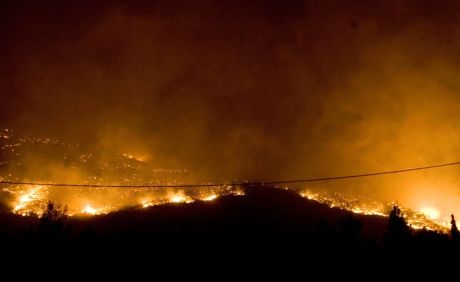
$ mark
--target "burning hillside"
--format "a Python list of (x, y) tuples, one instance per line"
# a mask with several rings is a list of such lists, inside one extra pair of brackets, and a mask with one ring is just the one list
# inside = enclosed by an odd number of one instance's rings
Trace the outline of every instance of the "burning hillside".
[[(0, 170), (0, 181), (27, 181), (31, 179), (41, 182), (62, 183), (67, 183), (71, 180), (82, 184), (139, 185), (147, 183), (151, 185), (174, 185), (178, 183), (198, 181), (192, 178), (191, 171), (179, 168), (171, 169), (152, 168), (150, 164), (126, 153), (115, 153), (103, 156), (92, 152), (88, 153), (75, 144), (70, 144), (47, 138), (18, 138), (12, 130), (6, 129), (0, 132), (1, 165)], [(132, 187), (117, 188), (105, 187), (70, 187), (38, 185), (9, 185), (3, 184), (1, 188), (4, 198), (9, 199), (7, 204), (13, 212), (24, 215), (41, 214), (48, 200), (54, 201), (68, 205), (69, 215), (87, 215), (104, 214), (127, 207), (137, 206), (146, 207), (166, 203), (187, 203), (197, 200), (210, 201), (221, 195), (234, 194), (242, 194), (241, 189), (228, 186), (214, 186), (199, 189), (192, 187), (185, 189), (140, 188)]]
[[(5, 129), (0, 132), (1, 163), (0, 176), (2, 181), (17, 181), (33, 179), (46, 183), (68, 183), (70, 179), (86, 185), (99, 185), (103, 184), (132, 186), (141, 185), (175, 185), (179, 183), (197, 183), (189, 169), (168, 169), (152, 168), (150, 164), (126, 153), (115, 153), (111, 156), (104, 156), (91, 152), (86, 152), (77, 145), (46, 138), (18, 138), (12, 130)], [(243, 189), (239, 186), (227, 185), (203, 187), (168, 188), (156, 187), (74, 187), (38, 185), (20, 185), (2, 184), (2, 195), (7, 201), (7, 205), (12, 212), (23, 215), (40, 215), (44, 210), (48, 201), (53, 201), (67, 205), (70, 216), (105, 214), (129, 207), (143, 208), (168, 203), (188, 203), (199, 200), (204, 201), (211, 201), (222, 195), (244, 195)], [(374, 200), (337, 193), (294, 187), (286, 187), (282, 189), (295, 189), (301, 196), (335, 208), (347, 210), (359, 214), (386, 216), (394, 203), (384, 203)], [(416, 211), (403, 206), (402, 210), (412, 228), (425, 228), (435, 230), (445, 230), (449, 225), (449, 221), (439, 217), (439, 212), (433, 208), (427, 208)], [(41, 164), (33, 174), (34, 178), (25, 175), (32, 170), (30, 164)], [(49, 178), (39, 175), (39, 171), (44, 172)], [(49, 167), (54, 167), (50, 174)]]

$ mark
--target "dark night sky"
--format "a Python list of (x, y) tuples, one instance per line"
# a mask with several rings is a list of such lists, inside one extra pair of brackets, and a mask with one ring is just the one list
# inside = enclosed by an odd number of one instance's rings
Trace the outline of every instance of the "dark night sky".
[[(96, 148), (109, 148), (134, 154), (146, 155), (154, 165), (177, 165), (203, 172), (212, 179), (279, 179), (366, 172), (452, 161), (458, 156), (460, 136), (460, 1), (242, 1), (1, 1), (0, 6), (0, 58), (2, 65), (0, 76), (0, 126), (14, 129), (24, 134), (62, 138)], [(423, 180), (401, 177), (340, 184), (346, 186), (376, 186), (386, 194), (394, 192), (394, 182), (411, 193), (422, 185), (428, 194), (434, 185), (443, 185), (447, 191), (458, 191), (459, 171), (447, 170), (443, 175), (425, 173)]]

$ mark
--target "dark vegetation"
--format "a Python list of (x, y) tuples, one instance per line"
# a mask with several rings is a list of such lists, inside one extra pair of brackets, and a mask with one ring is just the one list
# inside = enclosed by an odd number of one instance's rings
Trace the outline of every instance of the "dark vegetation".
[(356, 215), (349, 212), (333, 208), (301, 198), (294, 192), (264, 187), (246, 188), (246, 196), (224, 196), (212, 202), (197, 202), (189, 204), (171, 204), (142, 209), (129, 209), (106, 215), (82, 218), (66, 218), (66, 208), (54, 203), (50, 202), (45, 213), (39, 218), (24, 217), (3, 213), (0, 218), (0, 239), (4, 244), (3, 250), (13, 253), (24, 252), (32, 250), (49, 252), (55, 250), (62, 254), (71, 254), (88, 252), (93, 258), (129, 252), (133, 255), (146, 254), (150, 256), (167, 254), (180, 257), (184, 254), (205, 254), (208, 258), (225, 254), (242, 256), (273, 257), (279, 259), (285, 256), (305, 258), (337, 256), (341, 259), (359, 254), (379, 256), (386, 255), (393, 256), (415, 254), (423, 256), (438, 257), (457, 253), (459, 249), (459, 232), (452, 216), (452, 233), (448, 234), (426, 230), (413, 230), (407, 224), (398, 206), (391, 210), (388, 217)]

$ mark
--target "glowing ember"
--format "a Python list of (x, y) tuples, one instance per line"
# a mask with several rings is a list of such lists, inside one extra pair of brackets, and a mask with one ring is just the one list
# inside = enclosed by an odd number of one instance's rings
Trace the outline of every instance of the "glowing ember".
[(31, 214), (40, 214), (43, 210), (42, 203), (46, 196), (47, 189), (42, 186), (36, 186), (19, 194), (18, 200), (14, 207), (14, 212), (23, 215), (23, 216)]
[(90, 205), (88, 205), (90, 204), (86, 205), (84, 209), (83, 208), (82, 213), (91, 215), (95, 215), (99, 213), (98, 212), (99, 210), (94, 208)]
[(36, 195), (38, 191), (38, 188), (35, 188), (23, 195), (19, 198), (19, 202), (17, 206), (13, 209), (16, 211), (23, 209), (25, 206), (36, 198)]
[(205, 201), (210, 201), (214, 200), (219, 196), (215, 194), (211, 194), (213, 195), (206, 196), (206, 197), (201, 200)]
[(244, 196), (245, 194), (246, 193), (242, 190), (238, 189), (234, 191), (230, 194), (237, 196)]
[(373, 215), (386, 216), (386, 214), (378, 210), (374, 209), (368, 209), (357, 207), (355, 207), (350, 210), (354, 213), (359, 214)]
[(424, 214), (431, 219), (433, 219), (434, 220), (439, 218), (440, 214), (438, 210), (434, 208), (430, 207), (424, 207), (420, 209), (420, 212)]
[(140, 162), (144, 162), (147, 158), (146, 156), (136, 156), (129, 154), (124, 153), (122, 154), (121, 155), (129, 159), (133, 159), (136, 160)]
[(184, 191), (180, 190), (181, 191), (170, 193), (169, 192), (168, 198), (168, 202), (175, 203), (188, 203), (193, 202), (193, 199), (185, 195)]
[(142, 207), (145, 208), (155, 205), (154, 204), (151, 200), (142, 200), (141, 203)]
[(175, 195), (171, 197), (170, 200), (171, 202), (176, 203), (185, 202), (186, 198), (180, 195)]

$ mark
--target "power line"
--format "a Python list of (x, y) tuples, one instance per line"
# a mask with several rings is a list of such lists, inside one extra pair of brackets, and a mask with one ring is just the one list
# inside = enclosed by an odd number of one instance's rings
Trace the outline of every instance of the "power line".
[(246, 181), (234, 183), (210, 183), (206, 184), (202, 183), (194, 184), (182, 184), (162, 185), (154, 184), (132, 185), (116, 185), (94, 184), (79, 184), (57, 183), (22, 182), (10, 181), (0, 181), (0, 184), (11, 185), (27, 185), (48, 186), (71, 187), (89, 187), (112, 188), (182, 188), (205, 187), (228, 186), (238, 186), (251, 184), (252, 185), (268, 185), (283, 184), (296, 183), (315, 182), (335, 180), (367, 177), (410, 172), (414, 171), (425, 170), (443, 167), (460, 165), (460, 161), (456, 162), (435, 165), (412, 168), (388, 171), (368, 173), (362, 174), (315, 178), (300, 179), (294, 180), (286, 180), (263, 182), (252, 182)]
[(369, 173), (353, 175), (339, 176), (320, 178), (315, 178), (296, 180), (279, 181), (265, 182), (265, 184), (277, 184), (298, 183), (307, 182), (322, 181), (337, 180), (342, 179), (357, 178), (374, 176), (403, 173), (413, 171), (426, 170), (436, 168), (451, 166), (460, 165), (460, 162), (451, 162), (453, 163), (448, 163), (428, 166), (412, 168), (404, 169), (389, 171)]

